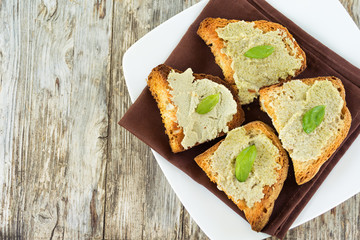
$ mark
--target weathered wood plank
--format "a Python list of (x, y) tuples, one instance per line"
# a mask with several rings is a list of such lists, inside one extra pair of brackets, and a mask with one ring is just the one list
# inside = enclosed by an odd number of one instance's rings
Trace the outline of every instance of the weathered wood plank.
[(107, 143), (108, 109), (106, 104), (109, 69), (109, 53), (111, 37), (112, 1), (74, 1), (58, 0), (14, 1), (0, 1), (0, 77), (0, 210), (0, 238), (49, 239), (102, 238), (105, 191), (105, 174)]

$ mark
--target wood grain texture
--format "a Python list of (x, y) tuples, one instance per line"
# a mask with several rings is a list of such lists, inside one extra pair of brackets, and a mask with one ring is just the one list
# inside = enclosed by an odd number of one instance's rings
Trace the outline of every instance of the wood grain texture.
[[(122, 57), (126, 50), (136, 41), (161, 23), (200, 0), (35, 0), (31, 1), (13, 0), (0, 0), (0, 239), (208, 239), (186, 211), (167, 182), (148, 147), (116, 124), (131, 104), (122, 72)], [(288, 232), (286, 239), (360, 239), (360, 193), (332, 210)], [(360, 27), (360, 0), (340, 0)]]
[(1, 83), (0, 92), (0, 187), (0, 238), (44, 239), (61, 238), (65, 239), (88, 238), (102, 238), (105, 194), (105, 173), (107, 144), (108, 112), (106, 99), (108, 95), (106, 84), (109, 78), (109, 48), (111, 37), (111, 15), (100, 14), (106, 9), (111, 13), (112, 1), (103, 2), (102, 8), (98, 9), (95, 3), (63, 0), (20, 1), (0, 1), (0, 51), (1, 55), (0, 68)]
[(358, 0), (339, 0), (350, 15), (359, 28), (360, 28), (360, 1)]

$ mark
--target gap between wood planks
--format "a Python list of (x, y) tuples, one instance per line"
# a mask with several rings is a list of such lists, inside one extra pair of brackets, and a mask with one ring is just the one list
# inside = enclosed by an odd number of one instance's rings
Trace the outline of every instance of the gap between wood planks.
[(105, 194), (104, 203), (103, 224), (103, 228), (102, 239), (104, 240), (105, 239), (106, 227), (106, 214), (107, 192), (107, 178), (108, 162), (111, 157), (111, 121), (112, 105), (113, 83), (113, 69), (114, 61), (112, 57), (113, 52), (114, 32), (114, 24), (115, 0), (113, 0), (112, 3), (111, 24), (111, 33), (110, 40), (111, 38), (109, 49), (109, 55), (108, 57), (110, 61), (109, 73), (108, 75), (110, 79), (107, 93), (108, 119), (107, 134), (106, 138), (107, 143), (106, 156), (105, 170), (104, 189), (104, 196)]

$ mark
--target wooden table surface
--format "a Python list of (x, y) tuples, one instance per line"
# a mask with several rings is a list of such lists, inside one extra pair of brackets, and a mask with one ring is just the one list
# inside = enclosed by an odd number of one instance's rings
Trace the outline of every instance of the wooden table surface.
[[(135, 41), (167, 19), (198, 2), (199, 0), (44, 0), (0, 0), (0, 239), (207, 239), (177, 198), (161, 171), (148, 147), (116, 124), (131, 104), (122, 71), (122, 56)], [(286, 239), (360, 239), (359, 193), (334, 209), (288, 232)], [(340, 0), (360, 27), (360, 0)]]

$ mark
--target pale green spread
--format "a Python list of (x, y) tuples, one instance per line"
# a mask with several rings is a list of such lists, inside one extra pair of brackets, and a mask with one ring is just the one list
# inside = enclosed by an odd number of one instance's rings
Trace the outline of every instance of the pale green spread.
[[(277, 117), (277, 129), (284, 148), (289, 152), (291, 158), (300, 161), (304, 161), (316, 159), (323, 153), (324, 148), (333, 142), (337, 135), (339, 130), (344, 127), (344, 121), (341, 117), (341, 112), (344, 102), (338, 91), (330, 81), (316, 81), (311, 87), (299, 80), (294, 80), (283, 84), (283, 87), (275, 92), (276, 97), (270, 104), (274, 110)], [(324, 119), (318, 127), (314, 131), (309, 134), (305, 133), (302, 127), (302, 118), (307, 111), (318, 105), (325, 105), (325, 115)]]
[[(278, 173), (275, 171), (281, 168), (280, 164), (275, 161), (279, 158), (279, 150), (265, 134), (249, 134), (243, 127), (239, 127), (230, 131), (224, 141), (220, 145), (213, 155), (211, 163), (212, 171), (217, 173), (217, 180), (218, 188), (226, 192), (229, 196), (233, 197), (235, 202), (239, 200), (245, 200), (247, 205), (251, 208), (253, 204), (260, 201), (264, 196), (263, 190), (264, 186), (268, 185), (270, 186), (277, 182)], [(239, 182), (235, 176), (235, 160), (241, 151), (251, 145), (255, 145), (257, 150), (257, 155), (250, 173), (246, 181), (244, 182)]]
[[(193, 71), (189, 68), (184, 73), (177, 73), (172, 70), (168, 76), (168, 81), (171, 88), (170, 94), (172, 95), (172, 100), (177, 109), (176, 115), (179, 126), (182, 127), (184, 133), (184, 137), (181, 143), (185, 149), (192, 147), (197, 143), (201, 143), (216, 138), (220, 132), (228, 133), (228, 128), (227, 123), (233, 119), (233, 115), (237, 112), (237, 105), (229, 89), (222, 85), (214, 82), (208, 79), (201, 79), (194, 81)], [(205, 114), (198, 114), (195, 110), (200, 101), (204, 98), (215, 93), (220, 93), (220, 100), (211, 111)]]
[[(294, 76), (297, 69), (301, 67), (303, 58), (295, 58), (297, 51), (294, 47), (294, 43), (286, 36), (283, 30), (270, 31), (265, 33), (261, 30), (255, 27), (253, 22), (238, 21), (238, 22), (230, 23), (223, 28), (216, 29), (218, 36), (224, 40), (225, 46), (221, 51), (231, 58), (232, 62), (231, 66), (234, 71), (234, 79), (239, 91), (239, 96), (241, 104), (251, 103), (258, 95), (258, 91), (261, 87), (271, 85), (277, 83), (279, 79), (286, 79), (289, 75)], [(268, 57), (261, 59), (254, 59), (245, 57), (244, 53), (250, 49), (260, 45), (269, 45), (274, 47), (274, 52)], [(290, 55), (286, 45), (290, 47), (292, 55)]]

